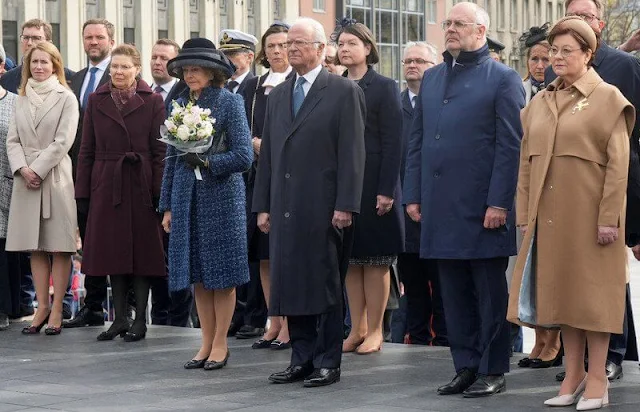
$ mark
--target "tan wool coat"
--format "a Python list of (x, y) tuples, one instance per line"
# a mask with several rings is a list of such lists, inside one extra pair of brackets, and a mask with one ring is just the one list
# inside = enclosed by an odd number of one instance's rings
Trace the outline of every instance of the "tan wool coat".
[[(15, 121), (11, 124), (7, 138), (7, 153), (14, 180), (9, 217), (6, 251), (24, 251), (75, 252), (77, 219), (71, 161), (68, 153), (75, 139), (79, 116), (78, 101), (68, 88), (58, 85), (46, 98), (38, 110), (34, 121), (30, 113), (29, 102), (27, 96), (19, 96), (17, 101)], [(25, 180), (18, 170), (27, 165), (43, 180), (38, 190), (27, 189)]]
[[(627, 258), (624, 240), (624, 221), (629, 155), (629, 137), (635, 121), (635, 109), (615, 87), (604, 82), (592, 68), (569, 88), (558, 89), (562, 79), (557, 79), (543, 91), (539, 92), (521, 114), (524, 133), (522, 144), (516, 206), (518, 226), (529, 226), (519, 253), (511, 286), (507, 319), (519, 324), (519, 301), (525, 264), (531, 251), (532, 237), (535, 232), (537, 251), (533, 256), (534, 266), (536, 314), (535, 325), (566, 325), (585, 330), (615, 333), (622, 333), (625, 303), (626, 263)], [(598, 226), (614, 226), (619, 228), (618, 240), (604, 247), (597, 243)]]

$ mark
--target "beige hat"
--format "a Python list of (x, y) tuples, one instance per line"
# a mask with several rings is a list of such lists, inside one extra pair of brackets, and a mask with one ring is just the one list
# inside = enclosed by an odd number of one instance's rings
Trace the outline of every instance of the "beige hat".
[(597, 48), (597, 40), (596, 35), (592, 28), (580, 17), (576, 16), (567, 16), (557, 21), (550, 31), (552, 34), (560, 29), (571, 29), (577, 33), (589, 46), (592, 52), (595, 52)]

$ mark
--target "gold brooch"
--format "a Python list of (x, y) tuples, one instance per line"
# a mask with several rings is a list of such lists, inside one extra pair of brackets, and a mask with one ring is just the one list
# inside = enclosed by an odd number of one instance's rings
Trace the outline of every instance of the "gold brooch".
[(572, 110), (572, 114), (575, 114), (577, 110), (578, 112), (581, 111), (589, 106), (589, 102), (588, 102), (587, 98), (584, 98), (578, 102), (573, 108)]

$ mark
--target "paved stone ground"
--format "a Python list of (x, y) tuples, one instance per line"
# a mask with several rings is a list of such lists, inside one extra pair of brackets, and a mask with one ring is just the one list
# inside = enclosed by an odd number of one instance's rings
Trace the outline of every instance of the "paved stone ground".
[[(452, 367), (448, 349), (386, 344), (381, 353), (368, 356), (349, 354), (344, 357), (341, 382), (330, 387), (306, 389), (300, 384), (274, 385), (267, 382), (268, 375), (287, 366), (290, 351), (251, 350), (250, 342), (230, 339), (231, 355), (228, 367), (218, 371), (184, 370), (181, 365), (194, 354), (199, 340), (199, 330), (165, 327), (151, 327), (146, 340), (128, 344), (119, 339), (113, 342), (98, 342), (94, 339), (102, 328), (66, 330), (59, 336), (22, 336), (19, 332), (23, 324), (13, 324), (10, 330), (0, 333), (0, 412), (17, 411), (183, 411), (259, 411), (264, 412), (313, 411), (369, 411), (373, 412), (486, 410), (491, 411), (549, 411), (541, 403), (556, 393), (558, 386), (552, 377), (561, 369), (533, 370), (516, 368), (515, 363), (521, 356), (513, 356), (514, 368), (507, 378), (508, 392), (491, 398), (476, 400), (438, 396), (434, 389), (452, 377)], [(611, 411), (640, 411), (640, 369), (637, 363), (624, 363), (625, 377), (611, 386)]]

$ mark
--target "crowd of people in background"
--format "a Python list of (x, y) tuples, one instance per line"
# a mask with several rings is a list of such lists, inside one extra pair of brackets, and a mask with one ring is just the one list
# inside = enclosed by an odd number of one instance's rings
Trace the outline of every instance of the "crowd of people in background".
[[(9, 320), (34, 315), (23, 335), (58, 335), (66, 328), (104, 325), (106, 302), (113, 306), (114, 321), (96, 337), (98, 341), (145, 339), (148, 324), (200, 327), (201, 345), (184, 369), (224, 369), (231, 355), (227, 338), (252, 339), (252, 349), (291, 350), (291, 365), (268, 378), (274, 384), (301, 382), (308, 388), (339, 382), (342, 353), (372, 354), (389, 342), (450, 347), (456, 376), (437, 393), (475, 398), (504, 392), (512, 353), (522, 351), (522, 326), (535, 329), (534, 349), (517, 364), (526, 369), (565, 365), (559, 394), (544, 404), (590, 410), (609, 404), (608, 382), (622, 377), (622, 360), (638, 358), (630, 303), (627, 246), (640, 260), (640, 61), (629, 52), (640, 49), (640, 33), (616, 49), (602, 42), (603, 6), (600, 0), (566, 0), (566, 17), (532, 28), (521, 37), (527, 63), (525, 79), (499, 60), (500, 43), (487, 38), (490, 16), (476, 3), (456, 3), (443, 22), (445, 53), (427, 42), (410, 42), (403, 46), (404, 90), (374, 69), (380, 59), (376, 37), (366, 25), (349, 18), (342, 19), (328, 40), (321, 23), (303, 17), (292, 25), (275, 21), (260, 38), (229, 28), (220, 33), (218, 46), (206, 38), (189, 39), (181, 46), (169, 39), (158, 39), (146, 63), (132, 44), (114, 45), (115, 25), (104, 19), (87, 20), (81, 29), (88, 65), (77, 73), (66, 68), (52, 40), (51, 24), (37, 18), (22, 24), (22, 63), (9, 71), (9, 58), (0, 51), (0, 330), (9, 329)], [(196, 106), (215, 120), (209, 147), (197, 153), (161, 143), (174, 109)], [(72, 312), (80, 271), (83, 276), (83, 305)], [(150, 64), (150, 83), (141, 78), (143, 64)], [(251, 71), (257, 64), (267, 70), (258, 77)]]

